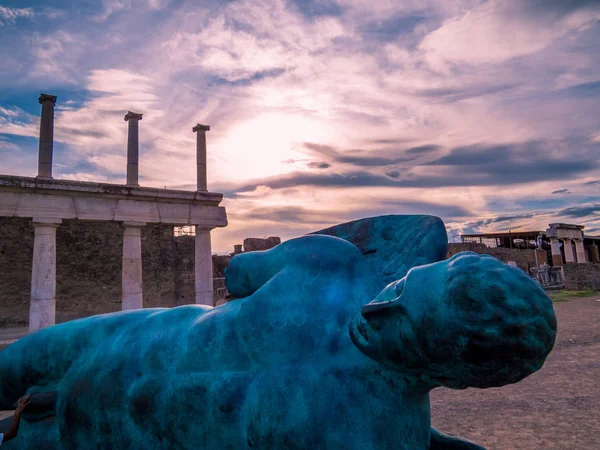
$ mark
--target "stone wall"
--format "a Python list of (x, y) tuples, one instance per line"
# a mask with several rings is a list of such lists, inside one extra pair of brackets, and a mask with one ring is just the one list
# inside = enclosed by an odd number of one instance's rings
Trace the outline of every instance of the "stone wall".
[[(515, 261), (518, 267), (530, 274), (529, 268), (536, 267), (536, 250), (532, 249), (525, 250), (502, 248), (501, 247), (493, 248), (488, 247), (484, 244), (476, 243), (448, 243), (448, 258), (460, 252), (467, 251), (472, 251), (476, 253), (491, 255), (506, 263), (509, 261)], [(547, 252), (544, 250), (537, 250), (538, 265), (547, 262)]]
[[(123, 228), (120, 223), (70, 220), (62, 223), (57, 229), (56, 319), (57, 323), (97, 314), (121, 311), (122, 255)], [(142, 227), (142, 274), (144, 307), (170, 307), (195, 303), (194, 270), (195, 236), (174, 236), (172, 226), (158, 224)], [(30, 219), (0, 217), (0, 327), (27, 325), (29, 313), (34, 230)], [(224, 271), (232, 255), (213, 255), (213, 284), (215, 304), (223, 302), (228, 295), (224, 282)], [(264, 250), (275, 246), (282, 241), (277, 236), (266, 239), (250, 238), (244, 241), (246, 249)]]
[(33, 254), (33, 227), (30, 219), (12, 218), (0, 218), (0, 325), (9, 324), (23, 324), (28, 322), (31, 284), (31, 266)]
[(244, 252), (256, 251), (260, 251), (267, 250), (276, 246), (281, 243), (281, 238), (274, 236), (266, 238), (246, 238), (243, 242)]
[(591, 289), (596, 290), (600, 290), (600, 264), (584, 263), (579, 264), (565, 264), (563, 267), (565, 282), (565, 289), (570, 290), (586, 290)]
[[(101, 223), (73, 221), (65, 221), (57, 230), (57, 303), (56, 317), (57, 323), (91, 315), (121, 310), (122, 245), (123, 229), (119, 223), (105, 222)], [(171, 225), (149, 225), (142, 228), (142, 254), (144, 307), (170, 307), (195, 303), (194, 280), (194, 236), (174, 237)], [(31, 264), (33, 252), (33, 228), (29, 219), (13, 218), (0, 218), (0, 326), (24, 325), (28, 322), (31, 282)]]

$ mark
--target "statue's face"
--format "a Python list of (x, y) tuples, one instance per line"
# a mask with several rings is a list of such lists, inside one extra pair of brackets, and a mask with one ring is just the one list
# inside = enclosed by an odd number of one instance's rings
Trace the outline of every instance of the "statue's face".
[(385, 365), (433, 384), (455, 387), (491, 387), (515, 382), (539, 369), (552, 348), (556, 333), (556, 321), (551, 302), (541, 286), (519, 269), (508, 266), (490, 256), (464, 252), (448, 260), (411, 269), (406, 277), (389, 285), (370, 303), (362, 307), (361, 313), (350, 325), (350, 336), (357, 347), (369, 357)]
[(352, 340), (363, 353), (377, 361), (401, 370), (413, 371), (426, 366), (430, 356), (428, 350), (449, 337), (446, 332), (454, 327), (455, 316), (450, 308), (444, 305), (443, 287), (446, 261), (436, 263), (411, 269), (407, 276), (389, 285), (370, 303), (362, 307), (361, 315), (355, 319), (351, 325), (350, 332)]

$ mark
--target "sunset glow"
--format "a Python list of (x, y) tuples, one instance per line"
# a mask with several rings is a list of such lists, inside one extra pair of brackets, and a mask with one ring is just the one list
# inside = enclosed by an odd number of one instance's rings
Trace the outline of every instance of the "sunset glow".
[(208, 124), (208, 189), (224, 193), (230, 226), (213, 231), (213, 251), (228, 252), (246, 237), (281, 236), (283, 240), (344, 221), (379, 214), (430, 214), (442, 217), (451, 233), (545, 228), (550, 221), (584, 224), (586, 233), (600, 235), (600, 5), (592, 1), (558, 2), (508, 0), (422, 1), (302, 0), (266, 0), (262, 1), (108, 0), (97, 2), (8, 0), (0, 8), (0, 173), (36, 176), (40, 92), (56, 95), (54, 177), (118, 183), (125, 182), (127, 131), (123, 116), (129, 109), (145, 114), (140, 126), (140, 183), (149, 186), (195, 190), (195, 137), (191, 128), (197, 123)]

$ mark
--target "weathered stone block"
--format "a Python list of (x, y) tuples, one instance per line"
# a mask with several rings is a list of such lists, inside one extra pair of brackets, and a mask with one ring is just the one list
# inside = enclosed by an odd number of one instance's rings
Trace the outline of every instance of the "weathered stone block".
[(243, 244), (245, 252), (256, 251), (261, 251), (270, 249), (281, 243), (281, 239), (278, 237), (269, 237), (265, 239), (263, 238), (248, 238), (244, 239)]

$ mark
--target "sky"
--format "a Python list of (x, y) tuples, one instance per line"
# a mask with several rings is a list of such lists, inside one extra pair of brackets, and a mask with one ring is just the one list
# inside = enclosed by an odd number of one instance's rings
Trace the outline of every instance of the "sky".
[(54, 178), (117, 183), (125, 183), (127, 126), (122, 116), (129, 110), (145, 114), (140, 124), (140, 185), (195, 191), (195, 123), (208, 124), (208, 190), (223, 193), (230, 225), (212, 232), (213, 251), (226, 254), (246, 237), (280, 236), (284, 240), (345, 221), (385, 214), (429, 214), (443, 218), (452, 242), (462, 233), (520, 230), (544, 230), (550, 222), (582, 223), (589, 234), (600, 234), (600, 1), (548, 0), (195, 0), (0, 0), (0, 174), (36, 176), (41, 92), (58, 96), (55, 115)]

